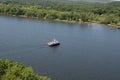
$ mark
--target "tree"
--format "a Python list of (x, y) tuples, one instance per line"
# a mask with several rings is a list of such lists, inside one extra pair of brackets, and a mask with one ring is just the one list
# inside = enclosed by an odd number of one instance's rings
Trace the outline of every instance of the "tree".
[(51, 79), (45, 76), (40, 76), (34, 73), (31, 67), (27, 67), (23, 64), (13, 63), (12, 61), (8, 60), (4, 60), (0, 59), (0, 80), (49, 80)]

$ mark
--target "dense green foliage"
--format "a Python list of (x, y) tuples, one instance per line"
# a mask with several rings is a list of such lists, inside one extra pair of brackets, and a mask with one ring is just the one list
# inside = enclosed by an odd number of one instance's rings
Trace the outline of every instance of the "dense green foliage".
[[(2, 14), (6, 14), (20, 16), (29, 17), (33, 17), (43, 19), (60, 20), (62, 20), (72, 22), (84, 22), (97, 23), (108, 24), (118, 26), (120, 26), (120, 2), (114, 2), (102, 4), (75, 4), (60, 2), (54, 2), (54, 0), (38, 0), (42, 2), (40, 3), (38, 3), (34, 1), (30, 0), (26, 0), (23, 2), (20, 1), (22, 0), (16, 0), (19, 2), (15, 2), (15, 0), (9, 1), (11, 0), (6, 1), (8, 2), (3, 2), (2, 0), (0, 7), (0, 13)], [(27, 1), (30, 1), (30, 3), (27, 3)], [(16, 3), (16, 5), (12, 5), (15, 3)], [(32, 4), (33, 6), (29, 5)], [(25, 3), (27, 4), (22, 4)]]
[(75, 3), (84, 3), (89, 2), (94, 3), (98, 2), (103, 3), (114, 1), (115, 0), (0, 0), (0, 2), (8, 2), (21, 3), (34, 3), (32, 4), (36, 3), (34, 4), (38, 3), (38, 4), (42, 2), (51, 2), (49, 1), (54, 2), (59, 2), (72, 3), (70, 2)]
[(14, 63), (12, 61), (8, 60), (4, 60), (0, 59), (0, 80), (50, 80), (50, 79), (44, 76), (39, 76), (34, 73), (31, 67), (26, 67), (22, 64)]

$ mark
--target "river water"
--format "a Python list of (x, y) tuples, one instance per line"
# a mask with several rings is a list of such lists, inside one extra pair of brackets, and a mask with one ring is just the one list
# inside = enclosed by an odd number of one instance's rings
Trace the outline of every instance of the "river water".
[[(14, 61), (21, 62), (28, 66), (32, 66), (32, 67), (37, 74), (49, 76), (53, 80), (59, 80), (57, 79), (64, 80), (120, 80), (120, 30), (111, 29), (110, 27), (104, 25), (92, 24), (72, 24), (57, 22), (40, 20), (34, 19), (30, 19), (4, 16), (0, 16), (0, 58), (6, 59), (10, 59)], [(49, 47), (47, 46), (47, 42), (51, 41), (54, 37), (55, 38), (60, 41), (61, 45), (56, 47)]]

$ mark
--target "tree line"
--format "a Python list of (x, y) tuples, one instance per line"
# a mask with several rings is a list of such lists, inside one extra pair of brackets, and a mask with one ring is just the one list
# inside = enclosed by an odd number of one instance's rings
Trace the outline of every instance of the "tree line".
[(23, 16), (30, 17), (34, 17), (42, 19), (59, 20), (73, 21), (78, 22), (89, 22), (96, 23), (109, 24), (117, 26), (120, 26), (120, 2), (116, 2), (103, 4), (91, 4), (87, 5), (83, 4), (74, 4), (62, 3), (58, 3), (52, 4), (48, 2), (48, 3), (45, 4), (47, 5), (37, 5), (37, 4), (33, 6), (29, 5), (23, 5), (19, 3), (20, 4), (9, 4), (9, 2), (6, 4), (0, 4), (0, 13), (3, 14), (21, 16), (21, 15)]

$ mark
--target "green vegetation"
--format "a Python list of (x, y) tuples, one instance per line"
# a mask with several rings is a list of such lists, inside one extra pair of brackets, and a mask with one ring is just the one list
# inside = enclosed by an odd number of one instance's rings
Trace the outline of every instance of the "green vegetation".
[(4, 60), (0, 59), (0, 80), (51, 80), (45, 76), (39, 76), (34, 73), (31, 67), (26, 67), (22, 64), (14, 63), (12, 61), (8, 60)]
[[(56, 0), (37, 0), (33, 1), (29, 0), (26, 0), (23, 2), (19, 0), (4, 0), (6, 1), (0, 0), (1, 4), (0, 5), (0, 14), (13, 15), (17, 16), (28, 17), (44, 19), (55, 20), (59, 21), (74, 22), (82, 23), (83, 22), (96, 23), (112, 25), (116, 26), (120, 26), (120, 2), (113, 2), (101, 4), (76, 4), (61, 2), (53, 2)], [(30, 3), (27, 3), (28, 2)], [(32, 5), (34, 6), (31, 6)]]

